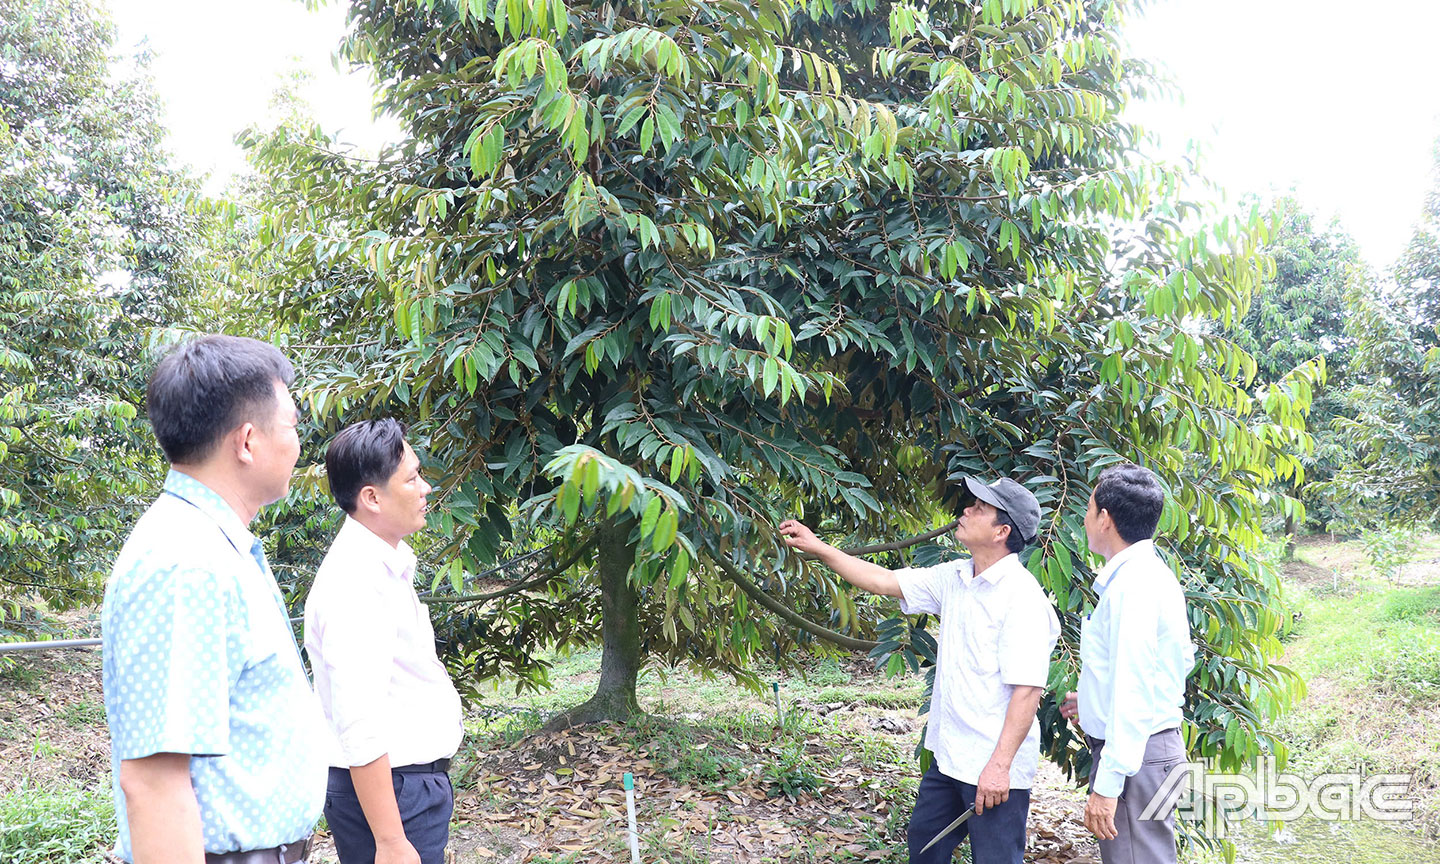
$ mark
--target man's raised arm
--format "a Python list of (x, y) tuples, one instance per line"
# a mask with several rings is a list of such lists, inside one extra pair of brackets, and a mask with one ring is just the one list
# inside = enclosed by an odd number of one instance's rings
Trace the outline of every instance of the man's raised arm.
[(848, 554), (822, 541), (805, 525), (795, 520), (786, 520), (779, 525), (780, 532), (787, 546), (815, 557), (847, 581), (865, 591), (886, 596), (901, 597), (901, 589), (895, 573), (883, 567)]

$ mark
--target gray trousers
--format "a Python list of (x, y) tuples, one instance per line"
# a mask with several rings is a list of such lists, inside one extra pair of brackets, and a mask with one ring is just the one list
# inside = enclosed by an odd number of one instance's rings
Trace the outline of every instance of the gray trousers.
[[(1177, 728), (1153, 734), (1147, 743), (1141, 767), (1137, 773), (1127, 778), (1117, 802), (1115, 817), (1117, 836), (1114, 840), (1098, 840), (1103, 864), (1176, 864), (1177, 853), (1174, 831), (1176, 795), (1171, 795), (1171, 801), (1164, 807), (1164, 818), (1143, 820), (1139, 817), (1171, 772), (1186, 762), (1186, 754), (1182, 739)], [(1105, 741), (1087, 737), (1092, 756), (1091, 791)]]

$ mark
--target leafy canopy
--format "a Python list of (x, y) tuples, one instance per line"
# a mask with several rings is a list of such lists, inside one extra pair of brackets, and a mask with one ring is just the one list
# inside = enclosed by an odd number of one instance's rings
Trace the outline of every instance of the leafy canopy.
[(1264, 250), (1275, 259), (1275, 273), (1259, 287), (1245, 315), (1231, 328), (1231, 338), (1255, 358), (1257, 365), (1256, 383), (1265, 388), (1286, 380), (1298, 367), (1313, 366), (1312, 374), (1323, 372), (1323, 385), (1316, 388), (1306, 424), (1314, 431), (1314, 449), (1299, 456), (1306, 471), (1285, 484), (1296, 489), (1304, 504), (1302, 520), (1299, 508), (1288, 508), (1286, 530), (1292, 531), (1304, 520), (1320, 528), (1351, 518), (1348, 495), (1334, 493), (1333, 476), (1357, 457), (1330, 425), (1347, 411), (1344, 397), (1351, 383), (1356, 340), (1349, 332), (1349, 294), (1356, 282), (1370, 279), (1356, 244), (1338, 225), (1321, 226), (1294, 196), (1283, 196), (1270, 204), (1271, 235)]
[(1346, 394), (1347, 412), (1334, 422), (1340, 437), (1359, 457), (1335, 476), (1335, 492), (1357, 502), (1356, 522), (1366, 526), (1435, 524), (1440, 510), (1440, 141), (1436, 144), (1431, 186), (1410, 240), (1393, 269), (1393, 282), (1376, 286), (1358, 282), (1349, 293), (1350, 315), (1349, 332), (1357, 344), (1354, 366), (1367, 371)]
[[(1183, 171), (1145, 161), (1119, 109), (1152, 85), (1146, 67), (1123, 55), (1119, 34), (1128, 3), (1099, 0), (985, 0), (981, 3), (676, 1), (567, 3), (551, 0), (354, 2), (343, 54), (372, 70), (379, 107), (402, 120), (407, 138), (374, 162), (349, 157), (316, 127), (298, 123), (246, 136), (270, 188), (261, 239), (284, 251), (267, 284), (294, 352), (302, 358), (307, 405), (329, 424), (381, 413), (402, 414), (441, 475), (431, 527), (451, 591), (494, 562), (553, 540), (520, 589), (485, 592), (486, 604), (456, 604), (441, 623), (475, 676), (506, 672), (543, 683), (542, 647), (595, 641), (603, 605), (588, 545), (603, 532), (625, 530), (645, 650), (667, 663), (684, 662), (756, 683), (749, 661), (821, 639), (870, 646), (894, 669), (919, 667), (933, 644), (889, 608), (860, 603), (827, 572), (784, 553), (773, 525), (796, 512), (845, 537), (905, 536), (945, 523), (935, 486), (950, 471), (1013, 475), (1030, 485), (1049, 512), (1028, 564), (1059, 605), (1065, 628), (1052, 685), (1074, 681), (1079, 619), (1093, 602), (1082, 519), (1098, 471), (1125, 458), (1150, 464), (1170, 487), (1164, 543), (1184, 578), (1202, 658), (1188, 695), (1191, 745), (1231, 766), (1284, 746), (1264, 726), (1300, 689), (1279, 665), (1277, 584), (1257, 554), (1263, 488), (1297, 474), (1314, 371), (1306, 367), (1253, 398), (1254, 359), (1223, 336), (1268, 270), (1259, 215), (1206, 222), (1182, 194)], [(1043, 714), (1048, 746), (1068, 760), (1069, 733), (1050, 705)], [(914, 560), (934, 561), (942, 550), (920, 546)]]
[(138, 411), (143, 404), (144, 347), (150, 330), (175, 323), (183, 317), (178, 297), (199, 277), (194, 220), (173, 197), (193, 187), (166, 162), (155, 97), (141, 57), (134, 69), (111, 58), (113, 31), (106, 16), (84, 0), (0, 0), (0, 264), (0, 577), (0, 632), (34, 627), (28, 598), (41, 597), (54, 609), (98, 600), (111, 559), (160, 472), (159, 454)]

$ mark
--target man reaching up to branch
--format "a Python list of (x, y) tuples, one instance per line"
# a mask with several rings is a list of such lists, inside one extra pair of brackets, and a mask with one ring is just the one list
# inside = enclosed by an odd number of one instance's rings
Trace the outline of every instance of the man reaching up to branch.
[[(956, 846), (969, 833), (975, 864), (1020, 864), (1023, 858), (1030, 790), (1039, 761), (1039, 726), (1035, 715), (1048, 675), (1050, 657), (1061, 630), (1055, 612), (1035, 578), (1021, 565), (1018, 555), (1036, 535), (1041, 513), (1035, 496), (1008, 477), (987, 485), (967, 477), (964, 484), (976, 501), (964, 509), (953, 535), (972, 556), (927, 568), (888, 569), (850, 555), (819, 540), (807, 526), (790, 519), (778, 526), (788, 546), (814, 556), (853, 585), (869, 592), (898, 598), (904, 614), (937, 614), (941, 620), (936, 676), (925, 743), (935, 760), (922, 779), (908, 831), (911, 864), (948, 863)], [(926, 851), (920, 850), (972, 805), (976, 815)]]

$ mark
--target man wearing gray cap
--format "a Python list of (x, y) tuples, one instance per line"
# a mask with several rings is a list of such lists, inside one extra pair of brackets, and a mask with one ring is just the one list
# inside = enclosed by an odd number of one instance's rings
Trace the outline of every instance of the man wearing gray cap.
[[(956, 846), (968, 834), (975, 864), (1020, 864), (1023, 858), (1030, 791), (1039, 762), (1039, 726), (1035, 713), (1047, 682), (1050, 657), (1061, 630), (1052, 605), (1035, 578), (1019, 561), (1018, 553), (1036, 537), (1041, 515), (1036, 497), (1016, 481), (1004, 477), (988, 485), (968, 477), (963, 484), (975, 501), (964, 508), (953, 535), (972, 556), (930, 567), (891, 570), (852, 556), (818, 539), (807, 526), (790, 519), (778, 526), (787, 545), (815, 557), (858, 588), (899, 599), (903, 613), (939, 615), (937, 668), (925, 743), (935, 760), (923, 777), (909, 826), (910, 864), (941, 864), (950, 860)], [(973, 806), (974, 816), (932, 843), (960, 815)]]

